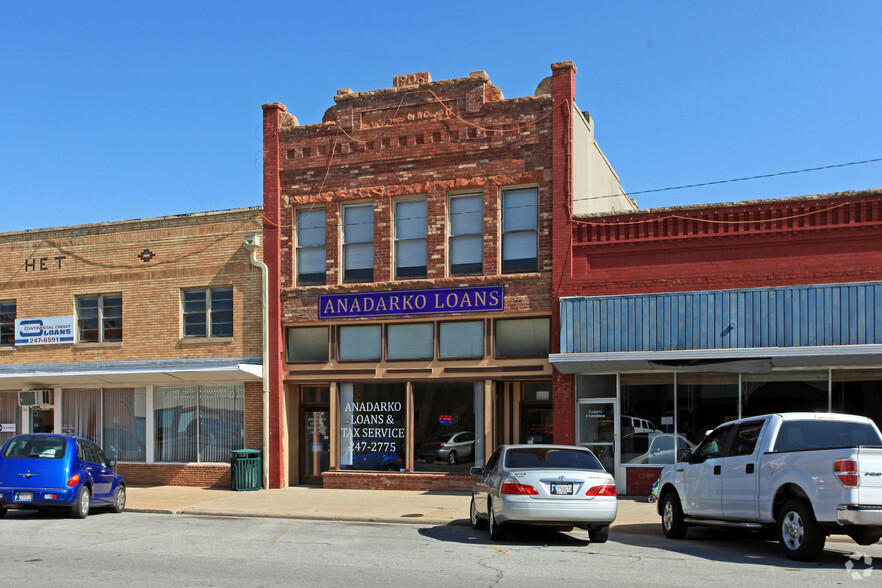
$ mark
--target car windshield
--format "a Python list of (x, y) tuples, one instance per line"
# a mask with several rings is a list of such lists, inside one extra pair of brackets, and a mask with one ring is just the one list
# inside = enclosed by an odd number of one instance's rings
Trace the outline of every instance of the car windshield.
[(66, 440), (60, 437), (35, 435), (33, 436), (24, 436), (16, 437), (9, 441), (3, 454), (4, 457), (9, 458), (50, 459), (60, 459), (64, 457), (66, 446)]
[(504, 465), (506, 469), (531, 469), (546, 468), (603, 471), (603, 467), (597, 459), (589, 452), (576, 449), (554, 448), (546, 448), (537, 447), (533, 448), (510, 448), (506, 454)]

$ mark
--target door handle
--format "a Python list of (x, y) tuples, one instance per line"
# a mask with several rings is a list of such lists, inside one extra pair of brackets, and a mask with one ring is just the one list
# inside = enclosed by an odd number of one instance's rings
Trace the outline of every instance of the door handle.
[(713, 471), (714, 475), (720, 475), (721, 473), (721, 466), (719, 465), (715, 465)]
[(755, 464), (753, 463), (747, 463), (745, 469), (746, 474), (753, 474), (754, 472)]

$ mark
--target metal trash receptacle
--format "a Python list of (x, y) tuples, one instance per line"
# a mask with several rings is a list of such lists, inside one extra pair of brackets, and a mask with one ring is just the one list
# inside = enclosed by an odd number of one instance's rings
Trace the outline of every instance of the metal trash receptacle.
[(241, 449), (231, 451), (231, 490), (244, 491), (259, 490), (262, 488), (261, 463), (261, 451), (252, 449)]

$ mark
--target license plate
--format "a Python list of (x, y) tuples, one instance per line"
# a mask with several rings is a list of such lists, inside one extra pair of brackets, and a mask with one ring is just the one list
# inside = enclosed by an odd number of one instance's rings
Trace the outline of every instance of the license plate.
[(573, 486), (570, 482), (566, 484), (551, 484), (551, 494), (556, 495), (573, 495)]
[(15, 492), (15, 501), (20, 502), (33, 502), (33, 492)]

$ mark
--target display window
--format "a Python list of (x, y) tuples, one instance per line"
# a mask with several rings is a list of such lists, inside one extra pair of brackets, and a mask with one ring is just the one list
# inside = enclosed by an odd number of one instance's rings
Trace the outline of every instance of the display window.
[(413, 385), (414, 411), (414, 471), (452, 472), (466, 473), (476, 460), (476, 433), (478, 429), (476, 415), (476, 404), (479, 400), (473, 383), (422, 383)]
[(405, 466), (407, 444), (406, 425), (406, 384), (377, 384), (345, 383), (340, 385), (340, 404), (341, 424), (340, 429), (341, 469), (384, 471), (403, 471)]

